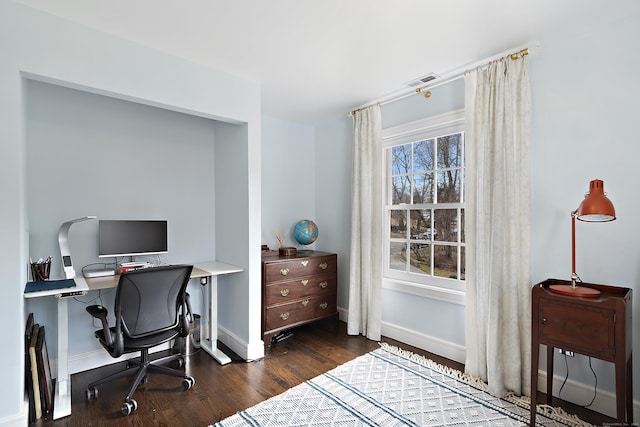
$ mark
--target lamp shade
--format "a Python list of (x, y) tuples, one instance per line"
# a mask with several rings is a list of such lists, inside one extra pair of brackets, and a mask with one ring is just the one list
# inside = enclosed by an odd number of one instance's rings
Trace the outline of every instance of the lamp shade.
[(589, 192), (578, 208), (575, 213), (577, 219), (582, 221), (591, 222), (604, 222), (616, 220), (615, 209), (611, 201), (606, 196), (604, 192), (604, 184), (602, 180), (596, 180), (591, 180)]

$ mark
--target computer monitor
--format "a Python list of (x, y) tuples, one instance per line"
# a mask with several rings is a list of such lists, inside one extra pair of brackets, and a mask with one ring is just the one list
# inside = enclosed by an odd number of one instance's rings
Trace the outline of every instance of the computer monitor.
[(98, 257), (112, 257), (148, 255), (168, 253), (167, 225), (167, 220), (99, 220), (98, 229)]

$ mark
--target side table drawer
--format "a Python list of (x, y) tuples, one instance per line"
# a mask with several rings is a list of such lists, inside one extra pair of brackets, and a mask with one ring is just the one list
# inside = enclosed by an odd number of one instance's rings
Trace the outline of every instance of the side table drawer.
[(276, 329), (292, 325), (301, 322), (330, 315), (335, 313), (337, 309), (336, 304), (336, 294), (329, 294), (296, 301), (289, 303), (268, 308), (266, 316), (267, 330)]
[(615, 322), (614, 311), (610, 309), (552, 300), (546, 300), (544, 304), (540, 304), (539, 316), (540, 328), (540, 343), (573, 351), (586, 355), (597, 357), (606, 360), (613, 361), (615, 356)]

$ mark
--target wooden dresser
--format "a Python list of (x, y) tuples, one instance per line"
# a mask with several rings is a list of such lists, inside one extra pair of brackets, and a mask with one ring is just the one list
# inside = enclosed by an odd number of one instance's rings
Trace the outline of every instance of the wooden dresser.
[(271, 338), (280, 332), (311, 322), (337, 315), (337, 255), (332, 253), (313, 251), (301, 251), (295, 256), (279, 256), (278, 251), (264, 251), (262, 255), (262, 332), (265, 345), (271, 344)]

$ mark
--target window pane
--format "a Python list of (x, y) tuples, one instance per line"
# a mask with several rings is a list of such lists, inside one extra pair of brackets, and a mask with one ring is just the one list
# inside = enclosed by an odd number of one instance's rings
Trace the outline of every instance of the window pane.
[(406, 174), (410, 173), (411, 169), (411, 144), (404, 144), (406, 145), (396, 146), (392, 148), (392, 174), (395, 175), (402, 174)]
[(431, 275), (431, 270), (430, 266), (431, 262), (431, 245), (415, 243), (411, 243), (410, 246), (411, 249), (410, 254), (410, 272), (414, 273)]
[(406, 271), (406, 243), (402, 242), (391, 242), (390, 245), (389, 268), (395, 270)]
[(399, 176), (392, 179), (392, 204), (396, 205), (403, 203), (410, 203), (410, 180), (408, 176)]
[(391, 278), (438, 286), (449, 286), (441, 279), (464, 280), (464, 188), (464, 133), (460, 133), (434, 138), (419, 135), (414, 142), (385, 149), (387, 181), (387, 194), (386, 207), (388, 226), (386, 240), (388, 263), (386, 269)]
[(463, 160), (462, 157), (461, 133), (450, 135), (438, 138), (438, 169), (457, 168), (462, 167)]
[(457, 242), (457, 209), (436, 209), (434, 212), (434, 224), (437, 231), (435, 240), (449, 242)]
[(390, 219), (390, 238), (405, 238), (407, 237), (406, 233), (407, 227), (406, 210), (399, 210), (395, 209), (390, 211), (391, 216)]
[(445, 245), (434, 245), (434, 276), (457, 279), (457, 247)]
[(434, 139), (429, 140), (421, 141), (414, 144), (414, 172), (423, 172), (430, 171), (434, 169)]
[(437, 199), (438, 203), (459, 203), (461, 200), (461, 169), (452, 169), (454, 170), (441, 171), (436, 175), (438, 176)]
[(423, 203), (433, 203), (433, 173), (427, 174), (414, 175), (414, 197), (413, 202), (414, 204)]
[(430, 235), (431, 233), (431, 210), (429, 209), (421, 210), (423, 209), (414, 209), (410, 210), (411, 222), (411, 234), (410, 238), (415, 239), (428, 240), (432, 240)]

